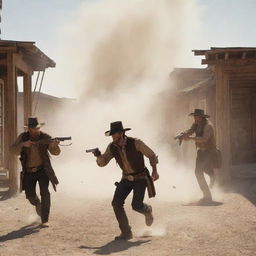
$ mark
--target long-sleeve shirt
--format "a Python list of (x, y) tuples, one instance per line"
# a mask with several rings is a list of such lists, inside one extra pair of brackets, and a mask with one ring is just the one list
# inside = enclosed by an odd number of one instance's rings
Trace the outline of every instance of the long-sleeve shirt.
[[(41, 157), (39, 150), (39, 144), (32, 144), (30, 148), (29, 149), (29, 153), (27, 156), (26, 167), (31, 168), (29, 167), (34, 167), (39, 166), (43, 164), (43, 160)], [(21, 152), (23, 146), (22, 143), (23, 143), (22, 138), (22, 134), (20, 134), (14, 143), (11, 147), (11, 150), (14, 154), (19, 155)], [(48, 145), (48, 149), (51, 154), (54, 155), (58, 155), (60, 154), (60, 150), (59, 146), (52, 142), (51, 141)]]
[[(152, 149), (151, 149), (142, 141), (138, 139), (135, 139), (135, 146), (136, 150), (140, 152), (149, 159), (150, 165), (153, 166), (157, 164), (158, 162), (158, 158)], [(136, 172), (132, 169), (130, 164), (127, 158), (126, 149), (126, 142), (123, 147), (114, 144), (117, 148), (121, 157), (124, 167), (126, 173), (133, 173)], [(96, 161), (98, 165), (102, 167), (107, 165), (112, 158), (114, 157), (112, 153), (110, 148), (112, 143), (110, 143), (107, 148), (104, 154), (98, 156)]]

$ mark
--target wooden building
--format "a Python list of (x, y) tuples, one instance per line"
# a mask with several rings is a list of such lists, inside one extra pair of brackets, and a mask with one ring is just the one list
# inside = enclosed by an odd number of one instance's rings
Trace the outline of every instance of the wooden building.
[(202, 63), (208, 66), (203, 69), (175, 69), (171, 74), (171, 78), (178, 94), (179, 102), (182, 102), (182, 111), (187, 113), (191, 111), (195, 108), (202, 108), (211, 115), (211, 121), (215, 124), (217, 143), (223, 154), (223, 166), (220, 172), (220, 180), (224, 183), (229, 182), (231, 178), (237, 178), (256, 177), (256, 48), (242, 48), (212, 48), (208, 50), (195, 50), (193, 51), (196, 56), (204, 56)]
[(32, 76), (35, 71), (43, 71), (49, 67), (55, 67), (55, 63), (41, 51), (36, 47), (34, 42), (9, 41), (5, 40), (0, 40), (0, 67), (1, 103), (0, 107), (1, 111), (1, 135), (1, 158), (2, 160), (0, 168), (2, 173), (6, 173), (7, 180), (10, 194), (16, 193), (18, 189), (18, 185), (17, 181), (18, 177), (16, 165), (16, 158), (9, 151), (9, 146), (13, 143), (17, 136), (17, 92), (18, 94), (17, 78), (20, 77), (23, 79), (23, 109), (24, 121), (31, 115), (32, 99), (31, 100), (32, 83)]
[[(59, 119), (55, 118), (60, 116), (60, 114), (64, 109), (68, 108), (72, 109), (74, 106), (76, 102), (76, 100), (71, 98), (59, 97), (54, 96), (40, 92), (33, 92), (32, 95), (32, 111), (33, 115), (37, 116), (40, 122), (45, 122), (46, 124), (46, 128), (50, 130), (59, 125)], [(18, 113), (18, 117), (17, 124), (18, 132), (22, 132), (24, 130), (23, 105), (23, 92), (19, 92), (17, 95)]]

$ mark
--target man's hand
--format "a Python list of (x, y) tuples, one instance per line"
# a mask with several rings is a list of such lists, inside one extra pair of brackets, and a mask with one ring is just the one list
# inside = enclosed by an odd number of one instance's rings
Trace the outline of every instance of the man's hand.
[(92, 152), (93, 153), (95, 157), (97, 157), (101, 155), (101, 151), (98, 149)]
[(53, 147), (57, 147), (59, 145), (60, 141), (56, 139), (54, 139), (51, 143), (52, 148)]
[(184, 134), (182, 137), (182, 138), (184, 141), (188, 141), (189, 139), (189, 135), (185, 133)]
[(159, 175), (157, 171), (153, 171), (152, 173), (152, 177), (154, 181), (158, 180), (159, 179)]
[(30, 148), (34, 143), (35, 145), (35, 143), (29, 140), (24, 142), (23, 141), (22, 146), (25, 147)]

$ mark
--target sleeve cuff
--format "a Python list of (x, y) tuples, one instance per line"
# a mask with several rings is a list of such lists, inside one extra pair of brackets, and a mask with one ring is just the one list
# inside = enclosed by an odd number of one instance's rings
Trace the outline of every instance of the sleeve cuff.
[(150, 159), (150, 165), (153, 166), (158, 164), (159, 162), (158, 160), (158, 156), (153, 157), (155, 158)]

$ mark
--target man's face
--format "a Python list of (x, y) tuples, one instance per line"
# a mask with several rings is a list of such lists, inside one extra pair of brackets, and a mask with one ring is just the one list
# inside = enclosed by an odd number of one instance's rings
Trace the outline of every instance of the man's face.
[(117, 132), (119, 133), (114, 133), (112, 136), (113, 142), (118, 143), (123, 137), (123, 132)]
[(202, 116), (194, 116), (195, 123), (199, 123), (202, 122), (203, 118)]
[(36, 137), (36, 136), (40, 135), (40, 128), (29, 128), (29, 132), (32, 137)]

